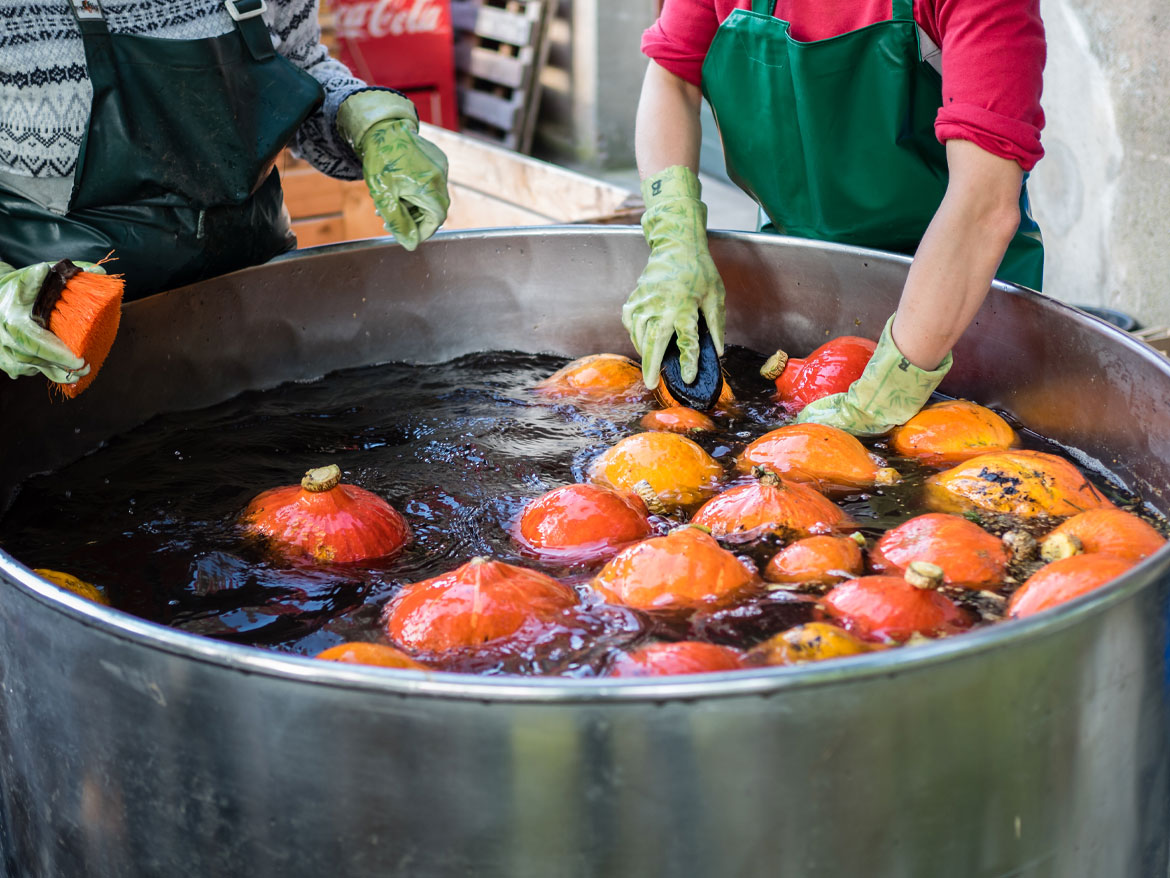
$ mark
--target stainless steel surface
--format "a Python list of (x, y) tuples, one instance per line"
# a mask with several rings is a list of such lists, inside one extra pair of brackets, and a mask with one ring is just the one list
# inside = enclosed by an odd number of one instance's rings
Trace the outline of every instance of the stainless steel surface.
[[(228, 645), (165, 629), (64, 594), (0, 551), (0, 851), (12, 875), (709, 876), (1165, 876), (1170, 792), (1166, 672), (1168, 553), (1160, 553), (1119, 582), (1057, 612), (924, 646), (815, 666), (659, 681), (522, 681), (343, 667)], [(618, 310), (646, 258), (638, 230), (576, 228), (444, 235), (411, 254), (377, 241), (325, 248), (131, 305), (103, 377), (73, 404), (51, 403), (35, 380), (0, 384), (0, 503), (31, 473), (58, 466), (156, 413), (201, 407), (253, 388), (386, 360), (441, 361), (472, 350), (517, 348), (574, 354), (628, 350)], [(1027, 292), (997, 286), (958, 351), (944, 390), (1001, 405), (1043, 433), (1083, 449), (1164, 510), (1170, 471), (1170, 364), (1106, 324)], [(743, 234), (716, 236), (712, 248), (729, 288), (729, 340), (761, 349), (809, 350), (828, 335), (877, 332), (897, 299), (907, 260), (846, 248)]]

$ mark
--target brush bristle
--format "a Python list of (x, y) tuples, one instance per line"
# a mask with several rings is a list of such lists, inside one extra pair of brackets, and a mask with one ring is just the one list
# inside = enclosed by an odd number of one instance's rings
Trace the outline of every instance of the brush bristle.
[(68, 281), (49, 319), (49, 330), (59, 337), (75, 355), (84, 359), (90, 366), (90, 372), (76, 383), (55, 385), (65, 397), (74, 398), (86, 389), (96, 377), (113, 345), (119, 326), (124, 282), (121, 276), (82, 271)]

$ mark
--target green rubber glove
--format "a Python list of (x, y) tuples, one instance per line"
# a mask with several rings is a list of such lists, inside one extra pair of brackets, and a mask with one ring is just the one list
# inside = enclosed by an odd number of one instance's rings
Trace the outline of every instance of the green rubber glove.
[(369, 90), (350, 95), (340, 106), (337, 117), (337, 128), (361, 159), (364, 177), (377, 210), (387, 229), (405, 249), (413, 251), (420, 242), (432, 236), (445, 220), (450, 202), (447, 187), (448, 160), (440, 149), (420, 136), (416, 111), (409, 99), (389, 91)]
[(856, 436), (867, 437), (879, 436), (904, 423), (920, 411), (951, 368), (952, 358), (950, 352), (935, 370), (928, 372), (918, 368), (905, 359), (894, 343), (890, 332), (895, 316), (891, 316), (885, 325), (874, 353), (862, 374), (845, 392), (831, 395), (811, 403), (800, 412), (796, 423), (818, 423), (840, 428)]
[(658, 386), (661, 361), (672, 337), (677, 333), (682, 381), (690, 383), (696, 379), (699, 357), (698, 314), (702, 312), (717, 351), (722, 355), (724, 342), (725, 294), (723, 283), (709, 253), (706, 230), (707, 208), (700, 199), (701, 185), (694, 172), (684, 166), (672, 166), (643, 181), (642, 188), (646, 209), (641, 222), (651, 254), (635, 288), (623, 308), (622, 321), (642, 359), (643, 379), (649, 389)]
[[(89, 373), (90, 366), (72, 353), (61, 340), (41, 325), (32, 312), (45, 279), (55, 262), (43, 262), (15, 270), (5, 263), (0, 262), (0, 369), (11, 378), (42, 373), (53, 383), (72, 384)], [(102, 267), (91, 263), (75, 262), (79, 268), (96, 273), (105, 273)]]

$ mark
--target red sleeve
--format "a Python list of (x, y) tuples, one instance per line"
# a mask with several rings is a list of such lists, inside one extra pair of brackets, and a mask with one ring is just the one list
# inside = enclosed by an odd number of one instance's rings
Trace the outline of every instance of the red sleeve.
[(943, 103), (936, 118), (935, 132), (939, 142), (963, 138), (998, 156), (1016, 161), (1028, 172), (1044, 154), (1039, 135), (1045, 121), (1040, 102), (1046, 46), (1038, 0), (934, 0), (934, 20), (923, 23), (941, 39), (943, 74)]
[(730, 8), (720, 17), (716, 5), (732, 7), (737, 4), (724, 0), (666, 0), (656, 23), (643, 33), (641, 47), (643, 53), (671, 73), (696, 86), (700, 85), (702, 65), (720, 21), (730, 12)]

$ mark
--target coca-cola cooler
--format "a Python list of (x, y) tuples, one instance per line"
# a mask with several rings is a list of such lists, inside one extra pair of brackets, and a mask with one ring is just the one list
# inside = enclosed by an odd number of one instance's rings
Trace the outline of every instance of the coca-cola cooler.
[(335, 13), (338, 49), (341, 60), (358, 76), (370, 84), (390, 87), (406, 93), (416, 104), (421, 119), (456, 131), (458, 126), (454, 62), (454, 38), (449, 0), (328, 0)]

